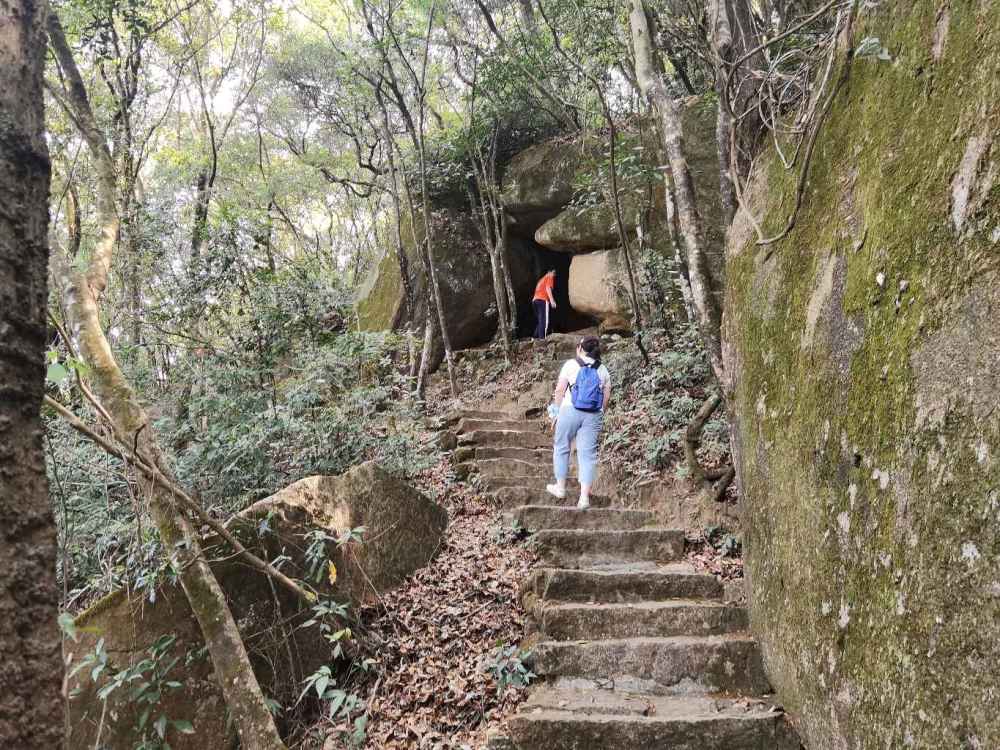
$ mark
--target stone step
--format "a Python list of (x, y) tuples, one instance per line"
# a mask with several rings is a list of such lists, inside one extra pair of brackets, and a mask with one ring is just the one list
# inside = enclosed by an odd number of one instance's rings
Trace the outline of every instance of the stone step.
[(533, 530), (556, 529), (638, 529), (654, 521), (654, 514), (648, 511), (613, 508), (592, 508), (581, 510), (573, 506), (565, 506), (545, 504), (520, 506), (513, 511), (513, 515), (522, 527)]
[(512, 447), (484, 447), (472, 446), (458, 450), (469, 452), (460, 454), (460, 460), (477, 461), (477, 462), (490, 461), (497, 459), (521, 461), (528, 463), (537, 463), (552, 466), (552, 449), (550, 445), (546, 447), (536, 449)]
[[(538, 476), (514, 476), (487, 478), (487, 483), (491, 489), (495, 490), (507, 487), (523, 487), (538, 491), (558, 503), (560, 499), (547, 493), (546, 486), (555, 482), (551, 474)], [(578, 498), (580, 487), (578, 479), (570, 476), (566, 483), (566, 490), (567, 496), (576, 495), (572, 498), (574, 503)]]
[(553, 529), (538, 531), (532, 538), (532, 543), (543, 565), (554, 567), (583, 568), (601, 564), (639, 561), (672, 562), (679, 560), (684, 554), (684, 532), (674, 529), (653, 528), (634, 530), (587, 530)]
[(531, 609), (532, 615), (546, 638), (553, 640), (612, 639), (690, 635), (720, 635), (745, 631), (749, 625), (746, 609), (717, 602), (689, 600), (670, 600), (633, 603), (566, 603), (537, 601)]
[[(545, 458), (529, 461), (510, 458), (498, 458), (473, 461), (477, 472), (486, 477), (492, 479), (519, 476), (531, 476), (551, 479), (553, 472), (552, 451), (548, 450), (543, 454)], [(577, 468), (574, 464), (570, 466), (571, 473)]]
[(457, 425), (457, 432), (461, 434), (485, 430), (490, 431), (530, 432), (535, 433), (542, 432), (543, 423), (536, 421), (507, 419), (501, 420), (462, 418)]
[(575, 569), (535, 568), (521, 586), (522, 598), (529, 593), (541, 599), (569, 602), (637, 602), (646, 600), (689, 599), (710, 599), (721, 600), (723, 596), (723, 585), (712, 575), (695, 573), (693, 568), (685, 562), (659, 566), (652, 563), (618, 564), (602, 569)]
[(544, 641), (536, 644), (531, 655), (531, 665), (536, 674), (544, 677), (595, 680), (628, 690), (638, 690), (662, 695), (673, 694), (730, 693), (761, 695), (770, 692), (757, 643), (746, 635), (707, 636), (640, 637), (623, 639), (589, 641)]
[[(548, 505), (575, 506), (578, 500), (578, 495), (568, 490), (566, 498), (560, 499), (549, 494), (541, 487), (514, 486), (491, 489), (493, 494), (499, 499), (503, 508), (510, 510), (526, 505)], [(591, 508), (606, 508), (612, 504), (611, 497), (600, 495), (590, 495)]]
[(469, 445), (482, 446), (535, 449), (540, 448), (551, 448), (552, 436), (541, 432), (498, 430), (478, 430), (464, 433), (459, 436), (459, 446)]
[(493, 411), (469, 409), (461, 409), (458, 413), (460, 419), (494, 420), (499, 421), (518, 420), (520, 415), (502, 411)]
[(799, 750), (800, 745), (782, 713), (766, 702), (704, 697), (665, 697), (604, 690), (589, 692), (551, 688), (537, 688), (509, 722), (508, 733), (514, 748), (522, 750), (666, 750)]

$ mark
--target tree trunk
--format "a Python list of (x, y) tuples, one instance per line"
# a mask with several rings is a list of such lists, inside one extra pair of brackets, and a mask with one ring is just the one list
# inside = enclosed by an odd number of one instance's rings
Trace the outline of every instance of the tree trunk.
[(196, 262), (201, 254), (201, 250), (207, 235), (207, 224), (210, 199), (209, 175), (206, 168), (199, 171), (195, 183), (195, 201), (192, 228), (191, 250), (190, 255), (192, 263)]
[(650, 102), (659, 120), (660, 132), (671, 173), (679, 233), (684, 246), (694, 307), (698, 325), (713, 372), (720, 384), (725, 383), (721, 347), (721, 314), (711, 289), (711, 277), (697, 205), (693, 181), (684, 153), (680, 105), (671, 97), (663, 79), (662, 66), (656, 56), (653, 30), (643, 0), (632, 0), (630, 20), (636, 63), (636, 77), (644, 94)]
[(393, 208), (394, 227), (393, 237), (402, 286), (404, 291), (404, 310), (401, 314), (401, 318), (408, 321), (408, 329), (412, 331), (412, 321), (408, 320), (413, 316), (415, 298), (408, 260), (401, 232), (402, 212), (399, 194), (399, 184), (395, 156), (395, 148), (390, 127), (388, 111), (379, 93), (378, 98), (383, 117), (384, 138), (386, 139), (391, 185), (389, 190)]
[[(510, 316), (514, 311), (510, 309), (501, 257), (505, 252), (505, 235), (497, 221), (498, 213), (493, 192), (493, 185), (488, 184), (490, 169), (487, 165), (481, 149), (476, 144), (472, 158), (476, 191), (469, 188), (468, 195), (472, 212), (475, 217), (477, 201), (479, 205), (479, 215), (478, 227), (483, 244), (489, 256), (498, 323), (498, 329), (504, 349), (505, 356), (509, 359), (513, 349), (511, 333)], [(491, 149), (490, 158), (494, 155)]]
[(518, 316), (516, 296), (508, 262), (509, 242), (509, 223), (501, 205), (500, 212), (501, 240), (501, 248), (499, 256), (507, 298), (509, 315), (510, 337), (512, 341), (516, 341), (517, 337)]
[[(108, 147), (94, 117), (86, 90), (55, 12), (49, 16), (49, 40), (70, 87), (66, 97), (97, 168), (98, 213), (101, 235), (88, 269), (81, 271), (75, 264), (62, 270), (68, 316), (81, 356), (88, 365), (96, 393), (112, 421), (116, 432), (151, 460), (165, 477), (171, 478), (147, 417), (136, 395), (119, 368), (100, 322), (99, 298), (106, 287), (111, 260), (120, 225), (114, 198), (116, 178)], [(178, 576), (203, 635), (242, 746), (246, 750), (283, 750), (284, 746), (264, 698), (225, 596), (201, 551), (199, 537), (185, 514), (176, 506), (173, 496), (144, 474), (137, 477), (143, 497), (148, 499), (151, 515), (159, 531), (163, 548)]]
[(0, 122), (0, 505), (3, 530), (0, 542), (0, 680), (4, 694), (0, 701), (0, 747), (30, 750), (59, 747), (63, 730), (61, 697), (62, 665), (57, 621), (59, 594), (56, 582), (57, 537), (49, 502), (44, 460), (40, 406), (44, 392), (50, 166), (44, 134), (42, 82), (45, 48), (45, 4), (15, 0), (0, 5)]
[(435, 343), (435, 317), (431, 311), (431, 306), (429, 303), (425, 309), (424, 338), (416, 386), (416, 395), (419, 400), (424, 400), (427, 382), (430, 372), (431, 362), (434, 355)]
[[(424, 132), (425, 106), (424, 97), (426, 93), (422, 80), (420, 84), (421, 93), (418, 131), (415, 136), (418, 153), (425, 241), (423, 245), (429, 277), (430, 289), (438, 319), (439, 333), (444, 349), (451, 396), (457, 397), (458, 389), (453, 350), (447, 325), (434, 257), (434, 234), (428, 194), (425, 136)], [(422, 70), (426, 71), (431, 29), (430, 24), (433, 19), (433, 4), (429, 17)]]
[(491, 266), (491, 272), (498, 317), (498, 326), (503, 344), (505, 355), (509, 356), (512, 351), (512, 345), (506, 295), (503, 279), (503, 271), (500, 265), (499, 255), (502, 251), (502, 247), (498, 244), (494, 245), (487, 239)]
[[(751, 106), (754, 94), (737, 83), (735, 93), (730, 102), (731, 91), (725, 91), (727, 81), (734, 80), (739, 81), (748, 76), (754, 68), (766, 67), (759, 54), (742, 61), (734, 69), (734, 63), (758, 45), (759, 40), (751, 36), (754, 26), (749, 8), (744, 0), (709, 0), (707, 7), (709, 43), (713, 51), (715, 72), (715, 89), (718, 97), (717, 128), (717, 143), (720, 172), (720, 190), (725, 226), (729, 225), (735, 215), (737, 204), (735, 181), (745, 179), (751, 165), (746, 155), (751, 150), (761, 128), (761, 118), (756, 106)], [(740, 122), (734, 120), (734, 113), (740, 113)]]

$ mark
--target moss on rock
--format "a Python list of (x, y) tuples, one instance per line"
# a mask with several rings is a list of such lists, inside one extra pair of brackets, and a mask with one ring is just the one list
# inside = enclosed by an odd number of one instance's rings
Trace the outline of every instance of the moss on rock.
[[(738, 219), (730, 236), (725, 331), (728, 367), (735, 377), (733, 402), (743, 500), (752, 628), (761, 641), (769, 674), (809, 747), (825, 748), (983, 748), (1000, 746), (1000, 725), (993, 710), (1000, 693), (1000, 465), (1000, 409), (995, 407), (1000, 374), (1000, 193), (995, 184), (1000, 126), (1000, 6), (994, 3), (893, 3), (862, 11), (857, 38), (878, 37), (893, 60), (857, 59), (820, 137), (796, 228), (772, 248), (755, 247), (747, 221)], [(762, 164), (750, 192), (750, 203), (769, 234), (781, 229), (795, 200), (795, 178), (772, 157)]]

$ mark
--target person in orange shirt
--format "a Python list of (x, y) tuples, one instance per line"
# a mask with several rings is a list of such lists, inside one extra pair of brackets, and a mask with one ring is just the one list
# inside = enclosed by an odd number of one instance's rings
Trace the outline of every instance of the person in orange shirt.
[(548, 271), (537, 283), (533, 299), (533, 304), (536, 320), (536, 326), (534, 334), (535, 339), (545, 339), (549, 331), (549, 309), (557, 307), (554, 297), (554, 288), (556, 272), (554, 269)]

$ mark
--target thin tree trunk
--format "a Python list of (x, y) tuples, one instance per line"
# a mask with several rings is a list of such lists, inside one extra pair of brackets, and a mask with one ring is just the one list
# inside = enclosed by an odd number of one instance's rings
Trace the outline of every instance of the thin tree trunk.
[(67, 232), (69, 244), (68, 250), (70, 257), (75, 258), (79, 253), (82, 241), (82, 233), (80, 209), (80, 204), (77, 190), (74, 182), (71, 181), (68, 187), (67, 194), (67, 203), (66, 218)]
[(126, 199), (123, 206), (123, 234), (122, 251), (125, 257), (127, 265), (125, 284), (126, 284), (128, 317), (127, 338), (129, 344), (133, 349), (133, 356), (137, 356), (141, 342), (142, 332), (141, 319), (142, 315), (141, 302), (141, 266), (139, 228), (139, 208), (134, 198), (126, 193)]
[(435, 335), (434, 337), (435, 317), (431, 311), (431, 306), (427, 305), (425, 309), (424, 338), (417, 380), (416, 393), (418, 400), (423, 400), (431, 367), (431, 361), (434, 354)]
[(0, 431), (0, 495), (3, 511), (0, 538), (0, 680), (5, 693), (0, 700), (0, 747), (28, 750), (58, 748), (63, 730), (63, 706), (60, 696), (62, 665), (57, 621), (59, 593), (56, 581), (57, 534), (48, 497), (40, 406), (44, 391), (46, 327), (50, 163), (45, 140), (42, 81), (45, 52), (45, 4), (15, 0), (0, 7), (0, 124), (0, 332)]
[(202, 248), (207, 237), (207, 223), (210, 199), (209, 174), (207, 169), (203, 169), (198, 172), (195, 182), (195, 199), (190, 250), (190, 257), (193, 264), (200, 258)]
[[(96, 164), (98, 187), (98, 218), (102, 232), (86, 272), (72, 265), (62, 271), (68, 315), (81, 356), (88, 365), (96, 393), (118, 433), (129, 437), (141, 453), (151, 459), (162, 474), (171, 479), (144, 409), (118, 366), (100, 322), (99, 300), (105, 288), (120, 224), (114, 198), (116, 178), (110, 153), (91, 109), (87, 93), (56, 13), (50, 14), (48, 27), (51, 45), (70, 87), (66, 99)], [(144, 474), (138, 478), (142, 494), (147, 500), (163, 546), (177, 574), (199, 625), (240, 740), (245, 750), (276, 750), (285, 748), (265, 701), (226, 598), (201, 551), (198, 535), (171, 495)]]
[[(746, 51), (757, 46), (757, 40), (747, 38), (753, 26), (746, 3), (729, 0), (709, 0), (706, 10), (709, 28), (709, 44), (713, 51), (715, 72), (715, 88), (718, 100), (716, 137), (720, 172), (719, 177), (724, 224), (727, 228), (735, 215), (737, 204), (735, 181), (745, 178), (750, 162), (739, 152), (749, 150), (761, 125), (760, 114), (755, 107), (750, 106), (752, 95), (743, 92), (741, 86), (732, 102), (725, 88), (733, 73), (738, 78), (748, 74), (752, 68), (762, 64), (757, 55), (743, 61), (736, 70), (731, 70), (734, 60), (743, 57)], [(734, 122), (733, 112), (741, 113), (741, 123)]]
[(403, 309), (398, 318), (405, 322), (409, 357), (408, 373), (412, 389), (417, 390), (416, 376), (418, 371), (415, 356), (414, 325), (415, 305), (415, 297), (409, 264), (402, 236), (402, 212), (399, 191), (399, 182), (395, 156), (395, 147), (387, 107), (381, 91), (378, 87), (374, 87), (375, 95), (382, 117), (383, 137), (386, 145), (390, 176), (390, 194), (393, 210), (393, 236), (398, 267), (404, 292)]
[(414, 291), (409, 269), (409, 264), (401, 232), (402, 214), (399, 192), (399, 183), (395, 155), (395, 147), (393, 139), (387, 106), (380, 90), (376, 86), (375, 94), (382, 116), (383, 137), (386, 144), (390, 176), (390, 197), (392, 202), (394, 223), (393, 230), (396, 256), (404, 292), (404, 302), (405, 310), (401, 317), (408, 321), (408, 330), (412, 331), (412, 320), (409, 320), (414, 313)]
[(637, 293), (635, 276), (630, 255), (630, 245), (625, 228), (618, 191), (616, 156), (616, 143), (617, 131), (612, 114), (602, 93), (600, 93), (605, 118), (609, 128), (610, 139), (609, 144), (610, 177), (611, 197), (616, 219), (616, 224), (622, 249), (623, 258), (625, 262), (629, 287), (629, 297), (634, 319), (636, 343), (645, 363), (648, 364), (650, 360), (642, 340), (643, 324)]
[(517, 339), (518, 317), (517, 301), (508, 261), (509, 241), (509, 223), (501, 205), (500, 210), (501, 242), (500, 261), (508, 303), (509, 315), (510, 335), (512, 342)]
[(713, 372), (720, 384), (725, 384), (721, 347), (721, 314), (711, 289), (711, 277), (697, 205), (693, 181), (684, 153), (680, 105), (670, 95), (663, 79), (662, 65), (656, 56), (653, 30), (643, 0), (632, 0), (630, 19), (636, 62), (636, 75), (644, 94), (652, 105), (659, 119), (661, 136), (671, 173), (679, 231), (685, 250), (692, 296), (698, 325)]
[[(474, 152), (472, 156), (476, 192), (468, 190), (470, 209), (476, 216), (477, 194), (479, 207), (479, 229), (484, 247), (489, 255), (499, 331), (507, 359), (513, 351), (509, 318), (510, 314), (508, 297), (506, 293), (503, 270), (500, 257), (506, 249), (502, 246), (503, 239), (494, 219), (496, 215), (490, 194), (492, 186), (487, 184), (488, 172), (481, 149), (476, 142), (473, 146)], [(470, 134), (470, 139), (475, 137)]]
[(494, 293), (498, 316), (498, 326), (503, 344), (505, 355), (509, 356), (512, 351), (512, 344), (507, 306), (507, 301), (503, 281), (503, 273), (498, 255), (503, 251), (499, 246), (493, 246), (488, 249), (490, 259)]
[(629, 299), (633, 314), (636, 344), (645, 363), (649, 363), (649, 356), (642, 341), (642, 318), (638, 300), (635, 277), (630, 254), (630, 246), (622, 214), (618, 188), (616, 156), (616, 142), (617, 130), (613, 115), (600, 81), (560, 45), (557, 31), (539, 4), (539, 11), (550, 31), (557, 52), (591, 82), (600, 101), (602, 113), (609, 130), (609, 166), (610, 198), (614, 213), (616, 225), (629, 284)]
[(438, 320), (439, 333), (444, 349), (451, 395), (458, 396), (458, 389), (453, 352), (444, 311), (443, 302), (434, 259), (434, 236), (428, 191), (425, 139), (426, 88), (423, 77), (426, 73), (430, 42), (431, 26), (433, 22), (435, 8), (433, 2), (428, 14), (428, 23), (424, 43), (423, 62), (421, 68), (421, 80), (416, 81), (419, 93), (418, 127), (411, 135), (418, 153), (424, 233), (423, 251), (425, 255), (430, 284), (430, 290)]

